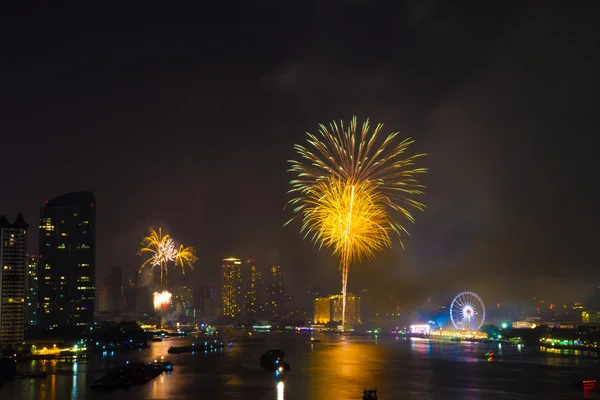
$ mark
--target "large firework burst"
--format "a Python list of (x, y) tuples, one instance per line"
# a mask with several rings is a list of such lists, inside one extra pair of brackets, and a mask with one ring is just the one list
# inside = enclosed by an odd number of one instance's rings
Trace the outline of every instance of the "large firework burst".
[(414, 140), (409, 138), (401, 141), (395, 140), (399, 133), (395, 132), (381, 138), (382, 124), (378, 124), (372, 132), (368, 120), (364, 122), (361, 130), (357, 129), (357, 120), (354, 116), (346, 128), (343, 122), (319, 126), (319, 136), (308, 133), (308, 146), (296, 145), (295, 149), (300, 156), (300, 160), (290, 160), (291, 166), (290, 171), (296, 174), (296, 179), (292, 180), (290, 192), (295, 196), (290, 202), (296, 214), (302, 216), (303, 223), (301, 231), (319, 245), (333, 248), (333, 253), (340, 257), (340, 269), (342, 273), (342, 291), (343, 297), (342, 328), (345, 324), (346, 292), (348, 273), (351, 263), (360, 261), (391, 245), (391, 233), (397, 235), (403, 247), (402, 234), (409, 234), (402, 221), (415, 222), (410, 209), (423, 210), (425, 206), (412, 198), (423, 194), (422, 187), (416, 180), (416, 175), (427, 172), (426, 168), (415, 168), (415, 160), (424, 154), (419, 154), (406, 157), (405, 153)]

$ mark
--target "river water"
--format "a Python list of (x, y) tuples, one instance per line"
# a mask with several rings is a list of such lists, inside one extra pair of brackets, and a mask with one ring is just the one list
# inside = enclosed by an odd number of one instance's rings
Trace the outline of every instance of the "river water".
[[(541, 352), (533, 348), (511, 345), (434, 342), (422, 339), (375, 339), (344, 337), (333, 335), (316, 335), (321, 342), (311, 343), (307, 334), (284, 333), (247, 335), (240, 332), (222, 338), (233, 345), (220, 351), (167, 355), (167, 347), (185, 344), (191, 341), (204, 342), (202, 338), (172, 338), (160, 343), (153, 343), (150, 349), (118, 354), (96, 355), (86, 362), (71, 363), (35, 362), (18, 365), (21, 372), (44, 371), (50, 375), (44, 379), (18, 379), (6, 382), (0, 390), (0, 399), (39, 400), (94, 399), (128, 400), (133, 399), (268, 399), (272, 400), (319, 399), (361, 399), (363, 387), (377, 387), (379, 398), (385, 400), (408, 399), (443, 399), (588, 398), (600, 399), (600, 390), (576, 387), (576, 382), (586, 379), (600, 379), (599, 361), (596, 357)], [(89, 386), (109, 368), (130, 361), (151, 361), (162, 356), (175, 364), (174, 372), (162, 375), (147, 384), (106, 393), (89, 390)], [(259, 367), (260, 356), (266, 349), (283, 349), (291, 368), (283, 384), (277, 385), (272, 376)], [(491, 348), (499, 356), (491, 362), (482, 355)]]

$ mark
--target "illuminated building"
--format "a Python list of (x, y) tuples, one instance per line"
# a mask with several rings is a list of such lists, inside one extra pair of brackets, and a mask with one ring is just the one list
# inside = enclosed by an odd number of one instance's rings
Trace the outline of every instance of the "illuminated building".
[(243, 285), (244, 305), (243, 312), (245, 316), (253, 316), (261, 312), (263, 308), (261, 302), (261, 274), (255, 264), (253, 259), (248, 259), (243, 272)]
[(112, 266), (109, 271), (108, 275), (98, 287), (98, 313), (108, 314), (112, 316), (120, 315), (122, 308), (122, 278), (121, 269), (116, 266)]
[[(488, 339), (488, 333), (472, 330), (447, 330), (439, 329), (437, 330), (433, 330), (428, 333), (432, 338), (447, 339), (452, 339), (475, 340), (483, 340)], [(412, 332), (412, 326), (411, 329)]]
[(37, 274), (38, 260), (38, 256), (28, 256), (27, 257), (28, 262), (27, 269), (27, 280), (26, 303), (26, 325), (33, 326), (37, 324), (38, 295), (38, 278)]
[(223, 260), (222, 275), (222, 293), (223, 315), (233, 317), (241, 316), (243, 303), (242, 288), (241, 260), (237, 258), (228, 258)]
[[(349, 292), (346, 297), (346, 304), (345, 321), (347, 326), (355, 326), (361, 323), (360, 310), (360, 297), (354, 295)], [(342, 322), (342, 309), (343, 295), (334, 295), (336, 296), (331, 296), (332, 300), (332, 320), (338, 322)]]
[(55, 327), (60, 325), (83, 326), (91, 324), (94, 318), (96, 298), (95, 272), (96, 268), (96, 207), (94, 195), (90, 192), (76, 192), (63, 195), (48, 201), (40, 211), (39, 240), (38, 293), (38, 324), (42, 329)]
[(538, 325), (539, 327), (539, 321), (536, 325), (536, 323), (532, 321), (515, 321), (513, 322), (512, 323), (512, 328), (515, 329), (535, 329)]
[(5, 216), (0, 216), (0, 264), (1, 268), (0, 273), (0, 350), (16, 342), (22, 342), (24, 337), (25, 319), (25, 307), (27, 264), (26, 248), (27, 244), (27, 226), (20, 212), (13, 224), (9, 223)]
[(314, 305), (314, 319), (313, 324), (328, 324), (331, 320), (331, 300), (328, 298), (319, 297), (315, 298)]
[[(331, 295), (333, 296), (316, 298), (314, 304), (314, 324), (325, 324), (333, 322), (342, 322), (342, 309), (343, 295)], [(348, 292), (346, 302), (346, 325), (352, 327), (361, 324), (360, 307), (360, 297), (359, 297)]]
[(276, 315), (280, 315), (282, 312), (282, 308), (285, 302), (285, 298), (283, 288), (283, 283), (281, 267), (279, 266), (272, 266), (270, 270), (270, 276), (271, 280), (269, 286), (269, 293), (268, 308), (271, 314)]
[(582, 322), (585, 323), (600, 323), (600, 312), (592, 311), (583, 311), (582, 314)]
[(176, 303), (180, 304), (182, 309), (188, 316), (188, 310), (191, 310), (193, 305), (193, 288), (191, 284), (181, 283), (183, 284), (178, 285), (175, 291), (175, 299)]
[(431, 328), (429, 324), (416, 324), (410, 326), (410, 333), (412, 334), (429, 335), (431, 331)]

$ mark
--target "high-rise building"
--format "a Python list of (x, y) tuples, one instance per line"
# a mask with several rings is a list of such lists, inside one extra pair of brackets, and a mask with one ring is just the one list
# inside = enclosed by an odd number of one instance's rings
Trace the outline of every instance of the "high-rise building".
[(137, 291), (138, 271), (130, 271), (129, 276), (127, 280), (124, 284), (122, 289), (123, 303), (123, 312), (127, 315), (134, 315), (138, 310), (137, 306), (138, 290)]
[(95, 272), (96, 268), (96, 202), (92, 192), (76, 192), (63, 195), (46, 202), (40, 211), (39, 241), (38, 292), (38, 325), (43, 328), (52, 328), (60, 325), (83, 326), (91, 324), (94, 318), (96, 298)]
[(281, 267), (279, 266), (272, 266), (270, 270), (269, 297), (268, 304), (270, 313), (273, 315), (278, 316), (282, 313), (283, 307), (284, 307), (285, 299), (283, 288), (283, 283)]
[[(349, 326), (355, 326), (361, 323), (360, 310), (360, 297), (354, 295), (349, 292), (346, 297), (345, 323)], [(342, 322), (343, 299), (343, 295), (335, 295), (330, 297), (332, 300), (332, 321), (338, 322)]]
[[(342, 319), (343, 299), (343, 295), (334, 295), (324, 298), (316, 298), (314, 302), (314, 324), (326, 324), (332, 322), (340, 323)], [(360, 297), (359, 297), (348, 292), (346, 300), (345, 320), (346, 326), (352, 327), (361, 324), (360, 303)]]
[(25, 316), (26, 279), (27, 273), (27, 256), (26, 252), (27, 242), (27, 226), (20, 212), (14, 223), (10, 224), (4, 215), (0, 216), (0, 264), (1, 268), (0, 273), (0, 349), (11, 345), (16, 342), (22, 342), (24, 337)]
[(237, 258), (228, 258), (223, 260), (222, 275), (222, 291), (223, 315), (233, 317), (241, 316), (243, 303), (242, 288), (242, 282), (241, 261)]
[(262, 283), (261, 278), (261, 274), (256, 265), (253, 259), (248, 259), (244, 268), (242, 276), (243, 290), (244, 301), (243, 314), (246, 316), (254, 316), (262, 312), (263, 308), (261, 302), (261, 289)]
[(31, 326), (35, 326), (37, 323), (38, 301), (38, 278), (37, 274), (38, 262), (38, 256), (27, 255), (28, 262), (27, 269), (27, 279), (26, 302), (26, 325)]
[(194, 317), (211, 317), (215, 315), (216, 297), (216, 289), (214, 284), (204, 285), (197, 284), (194, 288), (193, 301)]
[(122, 276), (121, 269), (117, 266), (110, 266), (109, 273), (103, 281), (98, 287), (98, 309), (98, 313), (108, 314), (112, 316), (120, 315), (123, 307), (122, 294)]
[(328, 324), (331, 320), (331, 300), (326, 297), (319, 297), (314, 299), (314, 324)]

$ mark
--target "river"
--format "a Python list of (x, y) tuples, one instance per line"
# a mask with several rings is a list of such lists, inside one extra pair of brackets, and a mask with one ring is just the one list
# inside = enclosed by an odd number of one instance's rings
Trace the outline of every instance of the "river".
[[(533, 348), (502, 344), (488, 345), (469, 343), (432, 342), (424, 339), (388, 338), (380, 340), (320, 334), (316, 336), (321, 342), (311, 343), (306, 333), (256, 333), (251, 337), (238, 331), (222, 339), (233, 344), (220, 351), (167, 355), (168, 347), (186, 344), (191, 341), (204, 342), (203, 338), (172, 338), (159, 343), (152, 343), (150, 349), (115, 354), (95, 355), (85, 362), (70, 363), (34, 362), (19, 365), (20, 372), (45, 371), (49, 375), (44, 379), (17, 379), (6, 382), (0, 390), (0, 398), (26, 400), (99, 399), (123, 400), (138, 399), (268, 399), (272, 400), (319, 399), (361, 399), (363, 388), (377, 387), (379, 398), (385, 400), (410, 399), (450, 399), (581, 398), (600, 399), (600, 390), (579, 388), (574, 384), (583, 379), (600, 379), (599, 359), (593, 357), (541, 352)], [(88, 389), (108, 368), (130, 361), (151, 361), (162, 357), (176, 364), (172, 374), (164, 374), (147, 384), (105, 393)], [(286, 360), (291, 366), (283, 384), (277, 385), (272, 376), (259, 368), (259, 358), (267, 349), (281, 349), (286, 352)], [(490, 362), (482, 354), (491, 349), (499, 356)]]

